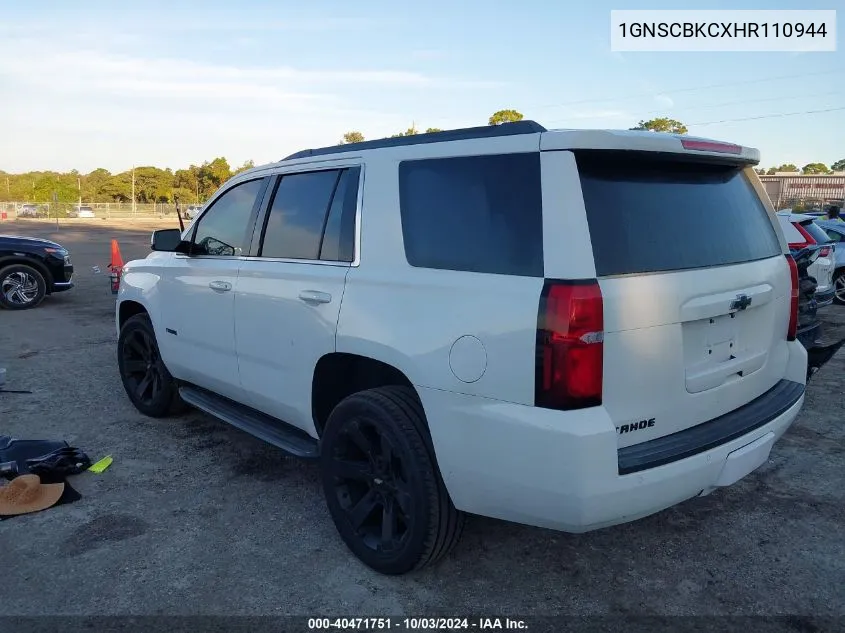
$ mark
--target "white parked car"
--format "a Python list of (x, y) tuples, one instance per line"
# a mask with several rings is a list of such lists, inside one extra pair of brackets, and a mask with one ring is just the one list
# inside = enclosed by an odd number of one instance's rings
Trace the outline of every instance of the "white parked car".
[(202, 211), (202, 205), (191, 205), (186, 208), (184, 215), (184, 219), (191, 219), (191, 220), (195, 219), (198, 214)]
[(799, 250), (805, 246), (818, 244), (823, 245), (819, 250), (819, 257), (807, 268), (807, 273), (816, 279), (817, 285), (815, 296), (820, 308), (829, 305), (834, 302), (835, 292), (833, 279), (835, 268), (835, 252), (836, 246), (831, 240), (822, 227), (816, 224), (817, 217), (793, 212), (789, 210), (783, 210), (776, 213), (785, 238), (790, 248), (794, 250)]
[(328, 509), (344, 542), (361, 560), (382, 573), (403, 573), (439, 560), (459, 538), (465, 512), (579, 533), (633, 520), (740, 480), (766, 462), (773, 445), (794, 420), (804, 400), (808, 353), (796, 339), (798, 274), (767, 197), (753, 169), (760, 156), (754, 149), (683, 136), (626, 131), (550, 131), (528, 121), (302, 151), (273, 164), (242, 172), (223, 185), (190, 228), (154, 232), (151, 255), (125, 266), (116, 309), (119, 369), (128, 397), (144, 415), (165, 416), (186, 402), (298, 456), (319, 459)]
[(88, 206), (77, 206), (68, 214), (69, 217), (84, 218), (95, 218), (96, 216), (92, 208)]

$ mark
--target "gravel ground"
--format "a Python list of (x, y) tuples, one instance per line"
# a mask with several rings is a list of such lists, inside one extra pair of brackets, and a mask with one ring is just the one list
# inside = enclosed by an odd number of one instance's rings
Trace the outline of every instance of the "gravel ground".
[[(801, 416), (774, 449), (770, 461), (739, 484), (631, 524), (575, 536), (473, 517), (462, 542), (448, 559), (433, 569), (400, 578), (380, 577), (357, 562), (341, 543), (326, 511), (315, 465), (287, 458), (254, 438), (198, 412), (167, 421), (147, 419), (135, 411), (123, 393), (116, 369), (112, 294), (105, 274), (94, 274), (92, 265), (107, 270), (110, 238), (118, 238), (126, 261), (148, 252), (149, 228), (120, 229), (99, 224), (65, 223), (59, 228), (44, 223), (6, 222), (0, 232), (53, 238), (71, 250), (77, 271), (75, 290), (50, 297), (35, 311), (0, 313), (0, 366), (8, 367), (8, 389), (32, 389), (32, 395), (0, 394), (0, 433), (22, 438), (65, 439), (97, 458), (112, 454), (115, 464), (102, 475), (82, 474), (71, 481), (84, 497), (79, 502), (0, 523), (0, 615), (68, 614), (305, 615), (557, 614), (634, 616), (641, 615), (789, 614), (804, 617), (845, 615), (845, 505), (842, 390), (845, 352), (841, 352), (812, 380)], [(845, 324), (845, 308), (826, 308), (827, 318)], [(799, 617), (786, 622), (796, 630), (812, 630), (808, 621)]]

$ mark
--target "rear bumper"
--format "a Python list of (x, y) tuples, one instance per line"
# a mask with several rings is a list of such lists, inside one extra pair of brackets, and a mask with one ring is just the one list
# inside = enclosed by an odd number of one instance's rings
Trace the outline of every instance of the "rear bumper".
[(803, 397), (805, 388), (803, 384), (782, 379), (777, 385), (761, 396), (741, 407), (721, 416), (686, 430), (623, 448), (618, 451), (619, 473), (623, 475), (650, 469), (680, 460), (726, 444), (736, 439), (744, 437), (753, 431), (773, 421), (786, 412)]
[(788, 384), (792, 399), (774, 398), (768, 417), (758, 410), (757, 425), (741, 435), (665, 464), (622, 475), (615, 425), (602, 407), (577, 411), (574, 415), (425, 388), (419, 389), (431, 430), (438, 464), (455, 506), (464, 511), (515, 522), (571, 532), (584, 532), (641, 518), (722, 486), (730, 485), (764, 464), (773, 445), (795, 419), (804, 402), (803, 387), (806, 370), (806, 353), (796, 341), (788, 378), (796, 381)]

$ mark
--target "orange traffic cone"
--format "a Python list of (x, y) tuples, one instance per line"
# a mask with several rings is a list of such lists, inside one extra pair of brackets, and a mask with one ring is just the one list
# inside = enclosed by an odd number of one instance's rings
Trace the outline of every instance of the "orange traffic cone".
[(117, 239), (111, 239), (111, 259), (110, 268), (115, 269), (123, 269), (124, 263), (119, 247)]
[(116, 239), (112, 239), (111, 244), (111, 263), (108, 265), (111, 271), (109, 277), (110, 277), (111, 289), (112, 294), (118, 294), (122, 272), (124, 266), (124, 262)]

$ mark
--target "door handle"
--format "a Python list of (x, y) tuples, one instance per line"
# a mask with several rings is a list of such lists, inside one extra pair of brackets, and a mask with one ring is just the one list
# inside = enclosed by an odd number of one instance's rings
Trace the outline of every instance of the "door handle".
[(299, 299), (307, 302), (318, 303), (328, 303), (332, 300), (332, 296), (328, 293), (314, 290), (304, 290), (299, 293)]
[(232, 284), (228, 282), (222, 281), (212, 281), (208, 284), (211, 289), (219, 292), (223, 292), (228, 291), (232, 289)]

